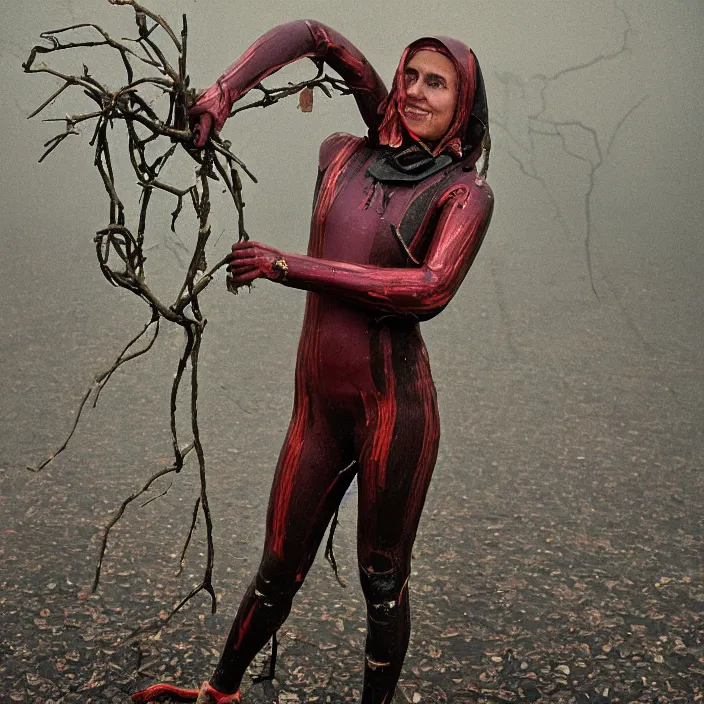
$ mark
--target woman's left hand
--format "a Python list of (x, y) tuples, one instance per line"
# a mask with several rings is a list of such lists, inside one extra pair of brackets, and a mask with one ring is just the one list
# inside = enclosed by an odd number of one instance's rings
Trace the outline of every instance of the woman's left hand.
[(247, 285), (256, 279), (261, 278), (277, 281), (284, 280), (287, 270), (287, 266), (282, 252), (267, 245), (251, 241), (242, 241), (233, 245), (231, 257), (227, 269), (230, 276), (230, 283), (237, 287)]

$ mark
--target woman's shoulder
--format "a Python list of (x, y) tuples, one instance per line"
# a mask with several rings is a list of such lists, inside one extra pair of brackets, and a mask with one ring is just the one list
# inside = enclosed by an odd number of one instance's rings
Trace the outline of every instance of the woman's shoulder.
[(319, 166), (320, 170), (326, 169), (330, 164), (343, 150), (352, 152), (366, 144), (366, 139), (364, 138), (341, 132), (330, 134), (322, 143), (319, 152)]
[(474, 205), (487, 208), (493, 207), (494, 196), (485, 176), (477, 172), (475, 168), (467, 170), (461, 168), (453, 171), (444, 188), (439, 198), (439, 203), (443, 205), (450, 201), (455, 201), (459, 204), (471, 201)]

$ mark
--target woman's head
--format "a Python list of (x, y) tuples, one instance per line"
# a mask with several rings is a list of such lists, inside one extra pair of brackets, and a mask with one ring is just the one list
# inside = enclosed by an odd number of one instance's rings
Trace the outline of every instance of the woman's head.
[(458, 92), (458, 75), (452, 59), (439, 50), (420, 49), (407, 59), (404, 71), (404, 80), (405, 98), (398, 107), (403, 122), (408, 130), (424, 141), (434, 145), (445, 136), (453, 121), (456, 109)]
[(429, 37), (414, 41), (403, 53), (389, 95), (381, 107), (382, 121), (379, 131), (379, 144), (398, 148), (409, 139), (424, 143), (435, 155), (447, 152), (462, 160), (478, 152), (487, 124), (486, 98), (480, 69), (475, 56), (464, 43), (444, 37)]

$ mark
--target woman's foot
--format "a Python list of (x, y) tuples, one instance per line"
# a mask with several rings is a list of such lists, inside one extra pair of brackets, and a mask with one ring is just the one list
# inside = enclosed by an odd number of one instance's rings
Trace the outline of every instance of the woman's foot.
[(240, 704), (240, 690), (233, 694), (225, 694), (218, 691), (206, 681), (202, 685), (200, 690), (180, 688), (168, 683), (161, 683), (142, 690), (131, 695), (132, 701), (136, 704), (146, 704), (150, 702), (160, 702), (164, 701), (177, 702), (195, 702), (195, 704)]
[(196, 704), (240, 704), (240, 692), (239, 690), (233, 694), (225, 694), (221, 693), (214, 688), (206, 681), (203, 684), (197, 698)]

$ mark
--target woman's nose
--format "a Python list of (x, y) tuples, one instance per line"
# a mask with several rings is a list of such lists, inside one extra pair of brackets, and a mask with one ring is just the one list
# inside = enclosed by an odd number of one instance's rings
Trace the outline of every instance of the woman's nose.
[(422, 97), (422, 89), (420, 85), (420, 81), (415, 81), (406, 87), (406, 92), (407, 96), (417, 98)]

